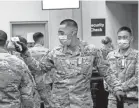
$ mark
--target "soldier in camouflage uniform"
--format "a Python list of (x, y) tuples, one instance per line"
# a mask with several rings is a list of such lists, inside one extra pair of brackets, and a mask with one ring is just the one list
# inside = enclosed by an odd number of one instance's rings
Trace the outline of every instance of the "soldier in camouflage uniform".
[[(34, 84), (34, 91), (33, 91), (33, 101), (34, 101), (34, 104), (35, 105), (34, 108), (40, 108), (40, 97), (36, 88), (36, 84), (34, 80), (34, 78), (32, 74), (31, 71), (28, 71), (30, 76), (31, 76), (31, 80), (33, 80), (33, 84)], [(16, 55), (16, 57), (18, 57), (20, 59), (23, 60), (23, 58), (20, 56), (20, 53), (15, 50), (15, 51), (14, 44), (12, 44), (13, 42), (10, 40), (7, 42), (7, 48), (10, 54), (11, 53), (12, 55)], [(17, 36), (19, 39), (20, 42), (24, 43), (25, 45), (27, 45), (27, 40), (24, 37), (21, 37), (21, 36)], [(13, 37), (10, 37), (13, 38)], [(11, 43), (11, 44), (10, 43)]]
[[(31, 56), (35, 58), (36, 60), (40, 62), (44, 56), (46, 56), (49, 51), (48, 49), (43, 46), (44, 44), (44, 35), (40, 32), (36, 32), (33, 36), (34, 41), (35, 43), (34, 47), (30, 48), (29, 50), (31, 54)], [(49, 82), (47, 80), (46, 82), (47, 78), (46, 77), (45, 81), (44, 80), (43, 76), (45, 75), (43, 74), (35, 74), (35, 72), (32, 72), (33, 75), (35, 79), (35, 81), (37, 85), (37, 89), (39, 93), (41, 98), (44, 102), (45, 104), (45, 108), (50, 108), (49, 102), (47, 98), (47, 101), (44, 97), (43, 99), (44, 94), (43, 96), (44, 93), (47, 94), (48, 99), (50, 96), (51, 87)], [(44, 85), (44, 82), (46, 83)]]
[(14, 55), (9, 54), (7, 50), (5, 48), (5, 44), (7, 39), (7, 35), (4, 31), (0, 30), (0, 108), (34, 108), (33, 99), (33, 93), (32, 95), (33, 89), (33, 83), (31, 79), (28, 71), (29, 71), (27, 66), (26, 65), (23, 61), (19, 59)]
[[(120, 81), (122, 85), (122, 90), (125, 92), (126, 96), (124, 101), (124, 99), (119, 102), (122, 104), (124, 104), (124, 108), (137, 108), (137, 102), (135, 105), (133, 102), (129, 102), (125, 100), (128, 99), (138, 99), (138, 65), (138, 51), (133, 49), (130, 47), (132, 39), (133, 39), (132, 33), (130, 29), (131, 28), (125, 27), (121, 27), (118, 32), (118, 41), (117, 39), (119, 49), (113, 51), (108, 54), (108, 57), (107, 57), (110, 64), (110, 66), (113, 71), (112, 75), (113, 74), (115, 74)], [(120, 106), (117, 107), (118, 103), (119, 100), (116, 101), (116, 97), (114, 95), (112, 90), (110, 86), (108, 88), (110, 93), (109, 98), (108, 108), (119, 108)]]
[(121, 90), (121, 85), (117, 79), (115, 75), (111, 74), (108, 77), (108, 73), (112, 73), (112, 71), (104, 64), (102, 64), (102, 56), (100, 50), (96, 49), (93, 45), (90, 45), (86, 43), (82, 43), (77, 37), (77, 34), (78, 28), (77, 24), (74, 20), (68, 19), (61, 21), (59, 31), (58, 31), (60, 43), (63, 44), (51, 51), (48, 55), (44, 56), (41, 62), (36, 61), (30, 54), (27, 47), (22, 43), (18, 42), (18, 44), (22, 46), (23, 50), (24, 51), (20, 51), (18, 46), (14, 45), (16, 46), (16, 50), (22, 53), (22, 58), (23, 56), (24, 60), (28, 66), (39, 74), (44, 72), (46, 76), (50, 76), (50, 77), (49, 81), (53, 83), (51, 94), (51, 102), (52, 108), (91, 108), (93, 107), (93, 103), (91, 98), (90, 83), (91, 76), (92, 72), (92, 69), (95, 68), (100, 72), (113, 88), (114, 91), (117, 96), (123, 96), (123, 92), (118, 90)]
[(106, 60), (108, 53), (114, 50), (114, 45), (113, 47), (112, 41), (110, 37), (104, 37), (106, 38), (101, 40), (103, 41), (101, 41), (103, 45), (103, 47), (101, 49), (104, 60)]

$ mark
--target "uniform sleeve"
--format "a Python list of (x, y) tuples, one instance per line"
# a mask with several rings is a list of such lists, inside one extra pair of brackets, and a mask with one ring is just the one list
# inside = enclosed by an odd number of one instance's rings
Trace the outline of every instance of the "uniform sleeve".
[(33, 97), (34, 85), (32, 80), (29, 74), (29, 71), (26, 65), (24, 64), (22, 64), (23, 68), (22, 77), (21, 81), (20, 86), (21, 100), (23, 108), (34, 108)]
[(98, 48), (96, 51), (96, 57), (95, 62), (97, 69), (100, 74), (100, 75), (104, 77), (104, 79), (109, 86), (110, 86), (114, 93), (115, 92), (119, 90), (122, 90), (122, 85), (120, 81), (116, 76), (115, 74), (115, 70), (114, 70), (110, 67), (109, 62), (105, 62), (103, 59), (101, 52)]
[(127, 91), (131, 89), (132, 88), (137, 88), (138, 86), (138, 76), (139, 66), (138, 62), (139, 56), (137, 53), (136, 61), (137, 60), (135, 64), (135, 72), (134, 76), (130, 79), (123, 83), (123, 90)]
[(23, 55), (21, 55), (25, 62), (28, 66), (31, 71), (36, 72), (36, 74), (39, 74), (46, 73), (51, 70), (51, 68), (55, 67), (54, 66), (52, 62), (54, 62), (51, 60), (51, 56), (49, 56), (49, 58), (47, 53), (43, 58), (42, 57), (43, 61), (41, 59), (40, 61), (34, 60), (36, 59), (32, 57), (29, 51), (28, 51)]

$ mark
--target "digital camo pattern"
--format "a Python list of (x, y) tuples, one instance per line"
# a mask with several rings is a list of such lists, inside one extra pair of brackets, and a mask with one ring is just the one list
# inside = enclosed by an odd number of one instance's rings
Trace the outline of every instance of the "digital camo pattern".
[(107, 48), (103, 46), (100, 50), (102, 51), (102, 53), (104, 60), (106, 60), (108, 53), (114, 50), (114, 49), (113, 45), (111, 48)]
[[(37, 87), (37, 89), (39, 93), (40, 97), (45, 103), (45, 108), (49, 108), (50, 107), (49, 102), (47, 98), (50, 98), (50, 95), (51, 87), (49, 83), (47, 84), (43, 82), (46, 82), (47, 76), (45, 79), (44, 76), (45, 73), (39, 74), (34, 74), (37, 73), (32, 70), (32, 73), (34, 77)], [(38, 61), (42, 61), (43, 57), (47, 55), (49, 51), (48, 49), (39, 44), (36, 44), (35, 46), (29, 49), (31, 56), (33, 57)], [(39, 104), (41, 101), (42, 100), (39, 100)], [(44, 98), (44, 93), (46, 95)]]
[[(32, 74), (30, 70), (29, 69), (28, 74), (29, 74), (31, 79), (33, 82), (33, 86), (34, 90), (33, 88), (33, 94), (32, 92), (33, 96), (34, 108), (39, 108), (40, 106), (40, 97), (36, 87), (36, 83)], [(13, 50), (12, 55), (14, 55), (23, 61), (23, 58), (22, 58), (20, 53), (15, 51), (14, 52)]]
[[(119, 90), (121, 85), (120, 86), (119, 82), (114, 75), (107, 76), (108, 73), (112, 73), (112, 71), (104, 64), (102, 64), (102, 56), (100, 50), (96, 49), (93, 45), (83, 44), (82, 45), (82, 41), (74, 53), (67, 49), (65, 52), (63, 45), (51, 51), (48, 55), (49, 56), (45, 56), (41, 62), (39, 62), (34, 59), (30, 56), (29, 52), (26, 53), (23, 57), (26, 63), (31, 68), (38, 72), (38, 74), (43, 73), (44, 73), (51, 78), (47, 78), (46, 82), (50, 82), (54, 84), (53, 85), (51, 93), (51, 104), (53, 108), (92, 108), (93, 104), (91, 96), (90, 85), (90, 80), (92, 72), (92, 68), (97, 68), (100, 73), (105, 77), (106, 81), (108, 81), (110, 85), (112, 85), (114, 90)], [(56, 68), (51, 69), (51, 64), (49, 59), (51, 59), (54, 63), (54, 67)]]
[[(127, 97), (138, 98), (138, 70), (139, 72), (138, 63), (138, 52), (135, 50), (130, 48), (123, 56), (121, 54), (120, 56), (119, 50), (116, 50), (108, 54), (108, 60), (110, 64), (110, 66), (113, 71), (112, 75), (113, 74), (115, 74), (118, 79), (120, 80), (122, 89), (123, 90), (126, 92), (127, 96)], [(111, 94), (109, 97), (109, 99), (115, 99), (113, 95)], [(111, 90), (111, 87), (109, 87), (109, 90)]]
[(7, 52), (3, 52), (5, 53), (0, 53), (0, 108), (34, 108), (33, 105), (34, 107), (32, 100), (33, 96), (32, 91), (33, 93), (33, 84), (29, 74), (28, 73), (29, 70), (28, 69), (24, 62), (16, 57), (17, 56), (11, 55)]

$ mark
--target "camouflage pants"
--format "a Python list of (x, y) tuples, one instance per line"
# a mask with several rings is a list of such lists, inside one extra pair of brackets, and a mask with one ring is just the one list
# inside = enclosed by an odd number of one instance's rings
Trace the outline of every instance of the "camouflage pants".
[(41, 100), (37, 90), (35, 90), (34, 95), (34, 99), (33, 97), (35, 108), (40, 108), (40, 106)]
[[(108, 100), (108, 108), (117, 108), (117, 101), (115, 100)], [(124, 108), (138, 108), (138, 104), (128, 103), (124, 103)]]

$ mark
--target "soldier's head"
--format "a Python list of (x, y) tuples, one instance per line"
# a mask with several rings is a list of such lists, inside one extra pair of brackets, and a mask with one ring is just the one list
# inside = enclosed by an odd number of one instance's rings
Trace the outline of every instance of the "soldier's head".
[(125, 50), (123, 49), (128, 49), (130, 46), (133, 39), (132, 32), (130, 28), (125, 26), (124, 26), (120, 28), (117, 33), (118, 37), (117, 41), (118, 45), (119, 48)]
[(102, 44), (107, 47), (111, 47), (112, 45), (112, 39), (111, 38), (107, 36), (108, 37), (106, 37), (103, 39), (101, 41)]
[(27, 45), (27, 41), (24, 37), (20, 36), (16, 36), (19, 38), (20, 42), (25, 43), (23, 44)]
[(17, 51), (15, 49), (14, 41), (15, 42), (19, 41), (25, 44), (26, 45), (27, 45), (27, 41), (24, 37), (20, 36), (13, 36), (15, 37), (11, 37), (11, 39), (7, 41), (6, 47), (9, 52)]
[(7, 38), (7, 34), (2, 30), (0, 30), (0, 47), (4, 47), (6, 44)]
[(44, 45), (44, 36), (41, 32), (37, 32), (33, 34), (33, 39), (35, 43), (35, 44), (39, 44)]
[(77, 24), (74, 20), (70, 19), (67, 19), (63, 20), (60, 24), (58, 32), (59, 40), (62, 45), (67, 45), (68, 46), (73, 44), (73, 42), (74, 44), (76, 40), (80, 40), (77, 38), (78, 26)]

